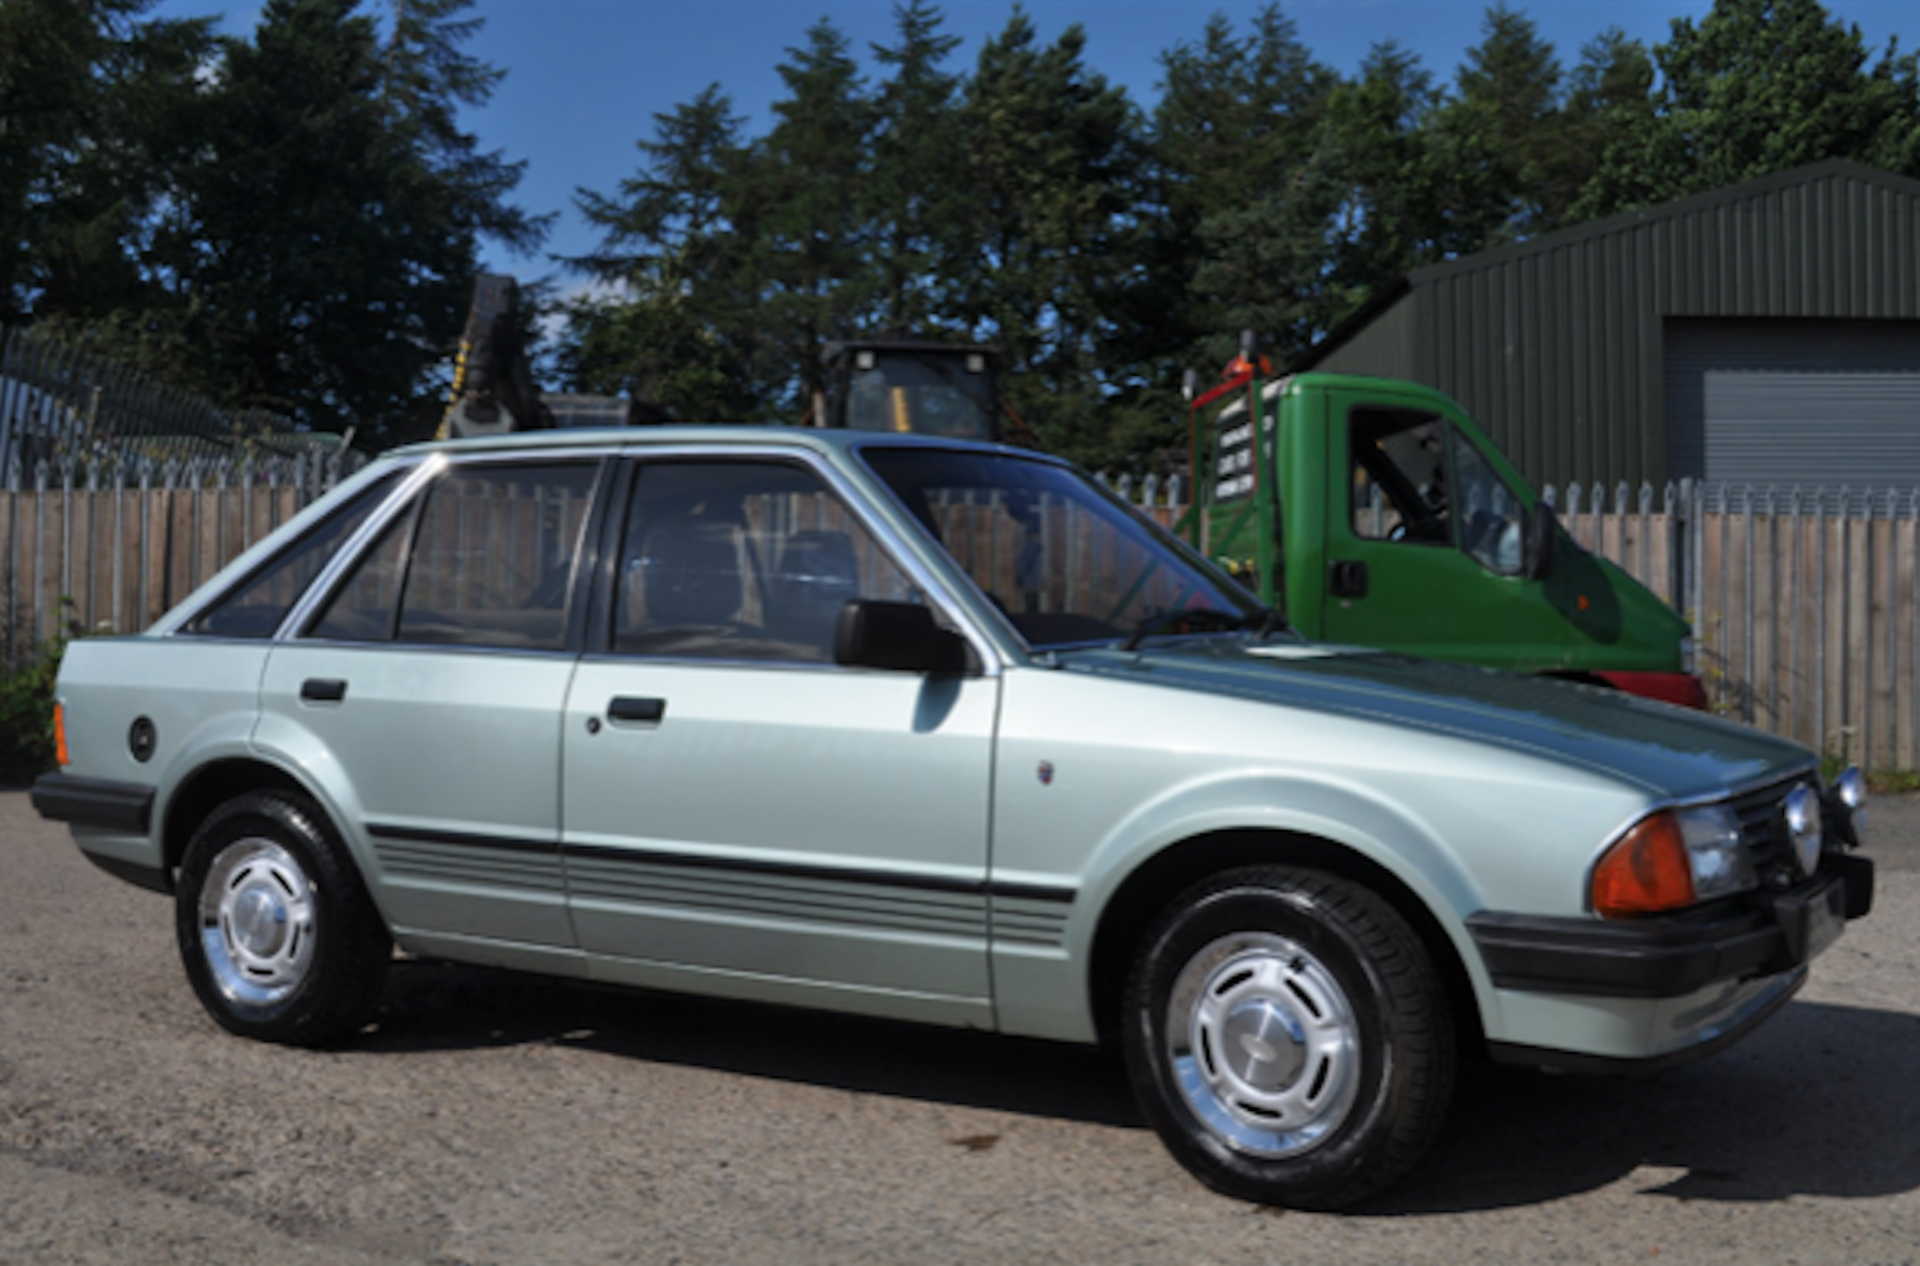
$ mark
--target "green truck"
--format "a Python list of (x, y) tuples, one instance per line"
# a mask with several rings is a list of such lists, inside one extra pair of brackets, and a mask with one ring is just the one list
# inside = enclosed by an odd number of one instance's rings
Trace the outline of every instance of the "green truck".
[(1701, 682), (1690, 672), (1691, 644), (1686, 620), (1619, 568), (1583, 550), (1557, 525), (1553, 513), (1458, 405), (1437, 391), (1402, 381), (1320, 372), (1277, 377), (1249, 350), (1231, 364), (1219, 385), (1201, 395), (1188, 385), (1194, 501), (1178, 528), (1194, 546), (1233, 571), (1307, 637), (1589, 682), (1696, 708), (1707, 703)]

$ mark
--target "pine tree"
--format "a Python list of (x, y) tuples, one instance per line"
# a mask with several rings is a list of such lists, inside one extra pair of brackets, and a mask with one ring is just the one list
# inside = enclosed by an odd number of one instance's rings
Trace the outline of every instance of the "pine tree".
[(1662, 79), (1649, 95), (1650, 110), (1629, 99), (1615, 108), (1603, 165), (1582, 197), (1582, 210), (1599, 215), (1714, 189), (1821, 159), (1845, 157), (1898, 174), (1920, 175), (1920, 62), (1891, 43), (1874, 66), (1858, 27), (1835, 20), (1817, 0), (1718, 0), (1702, 20), (1676, 19), (1670, 40), (1653, 50)]
[(940, 68), (961, 40), (941, 32), (940, 12), (918, 0), (893, 8), (898, 42), (872, 48), (875, 58), (892, 72), (877, 91), (872, 170), (868, 178), (872, 193), (880, 327), (905, 333), (931, 335), (947, 331), (949, 293), (944, 285), (970, 195), (964, 183), (965, 136), (956, 113), (961, 78)]
[(122, 306), (144, 302), (150, 292), (142, 262), (152, 234), (152, 216), (170, 193), (166, 177), (194, 136), (195, 70), (211, 46), (210, 19), (141, 21), (156, 0), (0, 0), (0, 324), (53, 318), (79, 324)]
[(1312, 59), (1291, 20), (1274, 4), (1258, 13), (1247, 36), (1239, 37), (1221, 15), (1208, 20), (1198, 46), (1181, 44), (1162, 55), (1162, 95), (1154, 113), (1156, 151), (1165, 215), (1155, 239), (1163, 252), (1154, 272), (1170, 289), (1159, 301), (1169, 315), (1158, 324), (1180, 353), (1160, 374), (1169, 391), (1185, 367), (1217, 368), (1237, 352), (1240, 330), (1251, 329), (1283, 357), (1308, 345), (1323, 326), (1322, 283), (1331, 202), (1322, 140), (1335, 73)]
[(808, 29), (806, 45), (788, 50), (788, 59), (777, 68), (788, 94), (772, 107), (778, 121), (751, 161), (752, 199), (765, 208), (754, 264), (768, 291), (760, 312), (764, 334), (759, 340), (764, 398), (780, 416), (798, 420), (823, 384), (820, 354), (827, 340), (847, 337), (863, 326), (881, 283), (871, 260), (876, 210), (869, 162), (876, 115), (844, 35), (824, 19)]
[(1114, 319), (1144, 260), (1139, 210), (1144, 200), (1146, 145), (1143, 122), (1124, 92), (1084, 66), (1085, 33), (1070, 25), (1052, 45), (1040, 45), (1031, 19), (1017, 7), (1005, 29), (983, 46), (961, 108), (968, 145), (966, 176), (976, 192), (954, 278), (958, 288), (953, 311), (974, 334), (1001, 346), (1010, 366), (1007, 395), (1047, 446), (1093, 460), (1102, 445), (1101, 404), (1107, 392), (1125, 388), (1124, 367), (1105, 355), (1118, 332)]
[(473, 27), (454, 18), (467, 0), (403, 0), (390, 42), (354, 0), (268, 0), (252, 38), (228, 40), (205, 106), (205, 133), (181, 185), (191, 219), (175, 232), (164, 263), (177, 306), (158, 316), (159, 336), (193, 352), (199, 387), (230, 403), (275, 409), (327, 430), (354, 425), (381, 441), (425, 434), (436, 422), (447, 366), (461, 327), (483, 232), (523, 248), (539, 241), (540, 225), (503, 202), (519, 170), (483, 153), (453, 123), (453, 103), (482, 101), (494, 74), (456, 52)]
[(1534, 22), (1500, 3), (1485, 10), (1482, 42), (1469, 49), (1456, 77), (1454, 93), (1434, 114), (1430, 122), (1434, 169), (1439, 176), (1449, 226), (1441, 249), (1447, 254), (1466, 254), (1506, 240), (1532, 235), (1557, 223), (1563, 210), (1553, 168), (1557, 158), (1553, 140), (1561, 125), (1561, 69), (1551, 47), (1539, 38)]
[(637, 142), (644, 166), (610, 195), (580, 189), (575, 198), (584, 216), (602, 232), (598, 250), (574, 263), (591, 277), (602, 292), (568, 305), (568, 327), (557, 352), (567, 386), (575, 390), (628, 394), (686, 419), (746, 420), (761, 406), (751, 368), (756, 351), (755, 323), (761, 290), (754, 269), (758, 210), (745, 196), (749, 151), (730, 100), (716, 84), (672, 111), (656, 115), (653, 138)]
[(1439, 99), (1430, 77), (1414, 55), (1389, 40), (1375, 45), (1362, 65), (1359, 78), (1338, 86), (1330, 100), (1326, 169), (1339, 186), (1330, 253), (1329, 281), (1340, 315), (1355, 308), (1374, 290), (1413, 268), (1444, 257), (1445, 215), (1427, 124)]

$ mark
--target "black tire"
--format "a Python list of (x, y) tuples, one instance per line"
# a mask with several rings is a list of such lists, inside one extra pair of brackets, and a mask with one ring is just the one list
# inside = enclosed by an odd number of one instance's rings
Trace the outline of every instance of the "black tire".
[(1439, 1131), (1451, 1095), (1456, 1055), (1451, 1013), (1427, 951), (1399, 913), (1366, 888), (1327, 873), (1280, 866), (1223, 871), (1184, 893), (1154, 925), (1131, 970), (1120, 1029), (1128, 1073), (1139, 1105), (1177, 1161), (1218, 1193), (1264, 1204), (1323, 1210), (1347, 1207), (1388, 1185), (1416, 1164)]
[(357, 1031), (366, 1021), (383, 988), (392, 953), (392, 941), (347, 852), (318, 808), (304, 797), (280, 793), (252, 793), (224, 803), (199, 826), (184, 855), (176, 895), (176, 933), (186, 973), (202, 1004), (221, 1027), (241, 1036), (288, 1045), (317, 1046)]

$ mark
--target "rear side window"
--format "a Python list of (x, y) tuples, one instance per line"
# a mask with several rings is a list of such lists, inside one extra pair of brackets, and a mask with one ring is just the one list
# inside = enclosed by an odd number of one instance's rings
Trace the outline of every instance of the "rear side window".
[(391, 641), (520, 649), (559, 649), (565, 646), (570, 595), (582, 533), (599, 468), (597, 461), (457, 467), (435, 482), (408, 513), (395, 521), (359, 562), (306, 635), (340, 641)]
[(306, 589), (389, 494), (407, 470), (398, 467), (366, 486), (309, 533), (182, 628), (184, 634), (232, 638), (270, 638)]

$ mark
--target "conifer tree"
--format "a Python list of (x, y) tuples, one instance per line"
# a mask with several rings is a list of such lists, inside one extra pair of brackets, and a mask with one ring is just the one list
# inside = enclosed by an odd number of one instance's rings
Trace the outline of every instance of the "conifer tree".
[(743, 189), (750, 150), (729, 97), (715, 83), (674, 110), (655, 115), (653, 137), (636, 143), (644, 164), (612, 194), (577, 190), (576, 203), (602, 236), (597, 251), (575, 262), (596, 282), (597, 291), (568, 305), (568, 328), (557, 351), (565, 386), (572, 390), (626, 394), (686, 419), (743, 420), (756, 417), (759, 404), (750, 367), (755, 357), (754, 318), (760, 296), (750, 244), (758, 218)]
[(1010, 367), (1008, 395), (1046, 445), (1077, 445), (1089, 455), (1098, 447), (1100, 402), (1127, 370), (1104, 355), (1117, 332), (1114, 318), (1142, 260), (1140, 206), (1145, 195), (1144, 124), (1126, 94), (1084, 65), (1085, 32), (1071, 25), (1050, 45), (1042, 45), (1030, 18), (1017, 7), (1005, 28), (983, 46), (965, 94), (961, 117), (968, 139), (966, 177), (976, 191), (953, 278), (957, 291), (954, 310), (974, 335), (1002, 346)]
[(943, 32), (940, 12), (919, 0), (903, 5), (895, 4), (896, 43), (872, 48), (876, 60), (889, 71), (876, 96), (872, 170), (868, 178), (872, 194), (878, 293), (875, 320), (883, 329), (930, 336), (951, 330), (950, 291), (945, 285), (970, 196), (964, 177), (967, 140), (955, 110), (962, 77), (941, 68), (961, 40)]
[(141, 263), (153, 237), (155, 209), (169, 196), (169, 171), (194, 139), (195, 71), (211, 46), (210, 19), (162, 20), (144, 18), (156, 0), (0, 0), (0, 324), (55, 318), (76, 324), (148, 299), (149, 287)]

